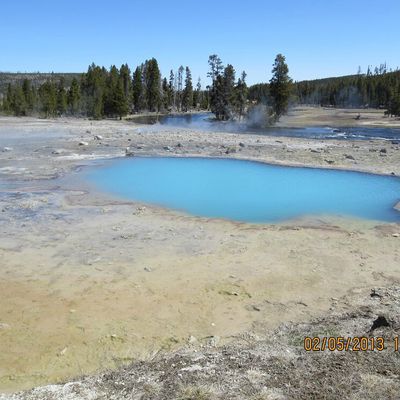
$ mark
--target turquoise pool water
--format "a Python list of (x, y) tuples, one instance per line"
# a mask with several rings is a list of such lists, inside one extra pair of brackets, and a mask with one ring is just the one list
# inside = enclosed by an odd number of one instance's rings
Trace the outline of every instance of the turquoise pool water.
[(224, 159), (152, 157), (149, 158), (128, 158), (111, 162), (88, 172), (87, 178), (100, 189), (121, 197), (186, 212), (198, 216), (222, 218), (239, 221), (258, 222), (273, 222), (286, 220), (307, 215), (326, 215), (351, 216), (366, 219), (386, 221), (400, 221), (400, 213), (392, 208), (400, 199), (400, 178), (344, 171), (274, 166), (255, 162)]

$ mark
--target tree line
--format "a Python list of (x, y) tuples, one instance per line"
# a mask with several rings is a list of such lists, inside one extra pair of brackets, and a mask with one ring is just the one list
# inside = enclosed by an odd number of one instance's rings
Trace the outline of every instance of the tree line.
[(30, 80), (24, 79), (22, 83), (9, 84), (0, 108), (3, 113), (19, 116), (36, 115), (40, 114), (46, 117), (53, 117), (65, 115), (74, 116), (85, 116), (97, 119), (108, 117), (117, 117), (121, 118), (132, 112), (152, 111), (187, 111), (197, 108), (208, 108), (208, 102), (207, 97), (201, 87), (201, 83), (199, 78), (195, 89), (193, 86), (190, 68), (181, 66), (176, 72), (171, 70), (169, 82), (166, 78), (162, 79), (157, 60), (153, 58), (139, 65), (133, 73), (126, 63), (119, 68), (113, 65), (108, 69), (92, 64), (88, 68), (87, 72), (83, 74), (78, 79), (74, 77), (68, 87), (62, 77), (58, 80), (49, 79), (37, 87)]
[[(50, 79), (38, 86), (26, 79), (20, 84), (9, 84), (1, 106), (3, 113), (21, 116), (41, 114), (46, 117), (53, 117), (65, 115), (78, 116), (85, 116), (97, 119), (108, 117), (122, 117), (133, 112), (139, 113), (145, 111), (171, 111), (186, 112), (196, 108), (213, 111), (217, 120), (241, 119), (248, 113), (248, 90), (245, 70), (236, 81), (236, 71), (230, 63), (224, 66), (218, 55), (212, 54), (208, 61), (210, 69), (207, 75), (211, 80), (211, 85), (207, 86), (206, 90), (202, 90), (200, 77), (194, 87), (190, 68), (181, 66), (175, 71), (171, 70), (168, 77), (162, 78), (156, 58), (145, 61), (132, 72), (126, 63), (119, 68), (113, 65), (109, 70), (91, 63), (86, 72), (78, 78), (74, 77), (68, 86), (63, 78), (58, 80)], [(283, 56), (279, 55), (274, 66), (274, 75), (270, 85), (277, 89), (271, 92), (275, 113), (278, 117), (286, 111), (291, 81), (287, 75), (288, 69)]]
[[(387, 109), (386, 114), (394, 116), (400, 116), (400, 70), (388, 71), (385, 63), (373, 69), (369, 67), (364, 75), (360, 68), (356, 75), (304, 81), (296, 82), (292, 85), (290, 97), (290, 102), (296, 104), (313, 105), (348, 108), (352, 107), (363, 108), (376, 108)], [(260, 103), (269, 104), (272, 98), (269, 84), (257, 84), (249, 87), (249, 101)]]
[(67, 85), (65, 79), (48, 79), (39, 85), (27, 78), (21, 83), (9, 84), (0, 106), (3, 113), (19, 116), (30, 115), (42, 115), (46, 117), (53, 117), (65, 115), (82, 116), (98, 119), (106, 117), (122, 117), (128, 114), (146, 111), (155, 112), (185, 112), (195, 109), (209, 110), (213, 112), (217, 120), (241, 119), (249, 115), (256, 106), (261, 104), (265, 106), (269, 121), (275, 121), (286, 112), (290, 104), (304, 104), (339, 107), (366, 107), (385, 108), (388, 115), (400, 116), (400, 70), (388, 71), (385, 63), (373, 70), (370, 67), (364, 75), (359, 71), (356, 75), (307, 81), (293, 82), (289, 76), (289, 70), (284, 56), (280, 54), (276, 56), (272, 71), (272, 77), (270, 82), (247, 86), (245, 70), (236, 80), (236, 71), (230, 63), (224, 66), (218, 55), (214, 54), (208, 58), (210, 84), (203, 90), (201, 84), (200, 77), (194, 87), (190, 68), (181, 66), (175, 71), (171, 70), (168, 77), (162, 77), (157, 60), (153, 58), (141, 64), (132, 72), (126, 63), (119, 68), (113, 65), (108, 69), (91, 63), (86, 73), (72, 79)]

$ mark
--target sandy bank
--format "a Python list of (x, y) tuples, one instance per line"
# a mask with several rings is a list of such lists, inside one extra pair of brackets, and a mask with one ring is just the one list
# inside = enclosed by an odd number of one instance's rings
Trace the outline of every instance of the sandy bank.
[(400, 118), (389, 117), (384, 115), (384, 110), (370, 109), (348, 109), (300, 106), (292, 109), (287, 116), (282, 117), (278, 125), (282, 127), (324, 126), (339, 127), (387, 127), (400, 128)]

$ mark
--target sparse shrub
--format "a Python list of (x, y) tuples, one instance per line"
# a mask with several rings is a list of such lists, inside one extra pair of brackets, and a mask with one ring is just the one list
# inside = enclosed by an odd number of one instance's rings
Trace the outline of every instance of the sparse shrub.
[(180, 394), (177, 398), (177, 400), (212, 400), (213, 398), (212, 393), (206, 387), (202, 386), (188, 386), (181, 388)]

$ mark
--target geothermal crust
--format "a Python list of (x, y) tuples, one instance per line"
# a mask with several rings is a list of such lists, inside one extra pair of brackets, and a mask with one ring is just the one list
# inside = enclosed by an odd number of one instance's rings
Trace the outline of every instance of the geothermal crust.
[[(248, 333), (265, 338), (266, 332), (278, 332), (280, 326), (323, 317), (336, 302), (354, 292), (368, 293), (372, 287), (394, 285), (400, 279), (399, 224), (327, 217), (299, 219), (278, 224), (250, 224), (195, 217), (173, 211), (119, 199), (98, 191), (81, 178), (86, 167), (113, 157), (160, 155), (218, 157), (253, 160), (284, 165), (346, 169), (382, 174), (400, 175), (400, 146), (384, 140), (360, 141), (313, 140), (245, 134), (214, 133), (158, 126), (139, 126), (127, 121), (92, 121), (81, 119), (40, 120), (31, 118), (3, 118), (0, 124), (0, 391), (13, 391), (56, 382), (118, 366), (186, 345), (190, 340), (221, 345), (235, 343), (235, 337)], [(348, 124), (353, 121), (345, 111), (312, 111), (297, 110), (281, 122), (287, 126), (321, 124)], [(375, 125), (389, 121), (372, 112), (359, 122)], [(371, 311), (369, 323), (377, 316)], [(353, 305), (347, 299), (347, 309)]]

